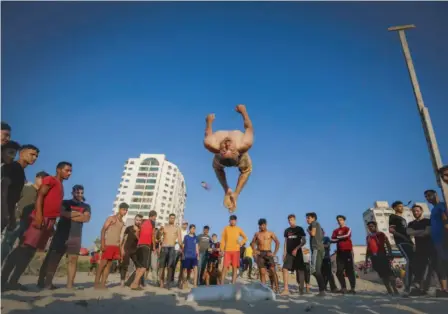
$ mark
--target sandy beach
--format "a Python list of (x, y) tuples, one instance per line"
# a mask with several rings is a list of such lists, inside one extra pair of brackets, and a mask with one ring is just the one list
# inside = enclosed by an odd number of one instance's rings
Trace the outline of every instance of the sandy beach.
[(77, 286), (84, 288), (79, 290), (69, 290), (64, 287), (65, 277), (55, 278), (55, 283), (58, 289), (39, 291), (35, 285), (37, 277), (33, 276), (22, 277), (21, 281), (30, 291), (9, 291), (2, 294), (2, 314), (16, 314), (28, 311), (37, 314), (66, 314), (77, 313), (86, 311), (94, 314), (111, 313), (185, 313), (224, 313), (228, 314), (251, 313), (296, 313), (301, 311), (316, 313), (368, 313), (372, 314), (385, 313), (411, 313), (415, 314), (430, 313), (444, 313), (448, 305), (448, 300), (438, 299), (431, 297), (405, 298), (392, 298), (385, 295), (383, 286), (364, 280), (358, 280), (358, 294), (345, 296), (330, 294), (323, 298), (312, 294), (299, 297), (295, 291), (295, 286), (291, 287), (291, 297), (277, 297), (277, 301), (262, 301), (251, 304), (241, 301), (191, 302), (186, 301), (189, 290), (180, 290), (176, 288), (169, 290), (148, 286), (142, 291), (133, 291), (119, 286), (119, 277), (115, 274), (110, 276), (109, 290), (105, 291), (93, 290), (93, 276), (88, 277), (86, 273), (79, 273), (76, 280)]

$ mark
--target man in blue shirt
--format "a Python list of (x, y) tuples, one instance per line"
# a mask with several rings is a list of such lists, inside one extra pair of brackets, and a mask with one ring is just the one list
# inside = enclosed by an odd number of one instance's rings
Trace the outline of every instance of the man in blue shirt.
[(436, 291), (436, 296), (439, 297), (448, 298), (447, 273), (448, 275), (448, 212), (446, 204), (440, 201), (436, 191), (432, 190), (427, 190), (424, 194), (427, 201), (433, 205), (430, 218), (431, 222), (431, 237), (436, 253), (437, 271), (441, 286), (441, 290)]
[(199, 240), (197, 236), (196, 238), (195, 232), (196, 228), (194, 224), (191, 224), (189, 228), (189, 234), (185, 235), (182, 246), (183, 254), (182, 268), (184, 273), (182, 277), (184, 282), (179, 286), (182, 287), (189, 281), (191, 271), (193, 270), (193, 277), (194, 285), (196, 288), (198, 281), (197, 270), (199, 254)]

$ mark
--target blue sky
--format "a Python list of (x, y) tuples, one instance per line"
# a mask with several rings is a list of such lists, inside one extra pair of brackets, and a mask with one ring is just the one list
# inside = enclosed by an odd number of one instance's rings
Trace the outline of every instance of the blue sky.
[[(425, 101), (430, 110), (442, 155), (448, 159), (448, 75), (446, 30), (448, 23), (443, 17), (448, 8), (447, 3), (227, 3), (34, 3), (2, 2), (2, 120), (8, 121), (13, 129), (13, 140), (38, 146), (42, 150), (38, 162), (26, 171), (30, 180), (38, 170), (53, 172), (58, 161), (67, 160), (74, 164), (72, 177), (65, 184), (66, 196), (73, 184), (83, 184), (93, 213), (91, 222), (85, 225), (83, 244), (88, 246), (97, 235), (105, 218), (110, 214), (125, 160), (143, 153), (163, 153), (180, 168), (186, 178), (188, 194), (186, 218), (197, 225), (209, 224), (214, 232), (220, 232), (227, 223), (228, 215), (222, 204), (223, 193), (211, 167), (212, 156), (203, 148), (204, 118), (210, 111), (216, 114), (215, 129), (243, 129), (241, 118), (233, 111), (236, 104), (245, 103), (255, 127), (255, 144), (251, 151), (255, 169), (240, 198), (238, 212), (239, 222), (250, 238), (257, 229), (257, 220), (264, 216), (272, 230), (281, 235), (287, 224), (287, 215), (295, 212), (301, 225), (305, 226), (305, 212), (316, 211), (322, 226), (329, 231), (336, 227), (335, 215), (344, 214), (353, 230), (354, 243), (363, 243), (365, 235), (361, 213), (377, 200), (423, 201), (423, 190), (436, 187), (431, 164), (397, 34), (387, 32), (388, 26), (413, 23), (419, 27), (407, 34)], [(237, 171), (232, 168), (228, 180), (233, 187), (236, 183)], [(204, 180), (211, 184), (212, 190), (207, 192), (199, 185)]]

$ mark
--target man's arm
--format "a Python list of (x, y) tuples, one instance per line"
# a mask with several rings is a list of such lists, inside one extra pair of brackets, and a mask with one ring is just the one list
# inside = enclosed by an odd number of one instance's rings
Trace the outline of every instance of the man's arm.
[(345, 234), (338, 236), (335, 237), (338, 239), (338, 240), (350, 238), (351, 236), (351, 229), (347, 227), (345, 230), (346, 230)]
[(125, 231), (123, 238), (122, 236), (122, 239), (120, 245), (121, 255), (124, 256), (124, 246), (126, 242), (128, 235)]
[(226, 230), (225, 227), (222, 233), (221, 239), (221, 243), (220, 248), (221, 246), (221, 251), (225, 251), (226, 241)]
[(275, 233), (273, 231), (272, 233), (272, 238), (275, 244), (275, 247), (273, 255), (276, 256), (279, 250), (280, 246), (280, 242), (277, 237)]
[(38, 191), (35, 208), (36, 212), (36, 225), (38, 225), (42, 224), (43, 214), (43, 205), (44, 199), (48, 193), (51, 187), (49, 185), (43, 184), (42, 184)]
[(219, 144), (217, 140), (216, 136), (213, 135), (212, 126), (215, 116), (214, 114), (209, 114), (206, 118), (206, 125), (204, 143), (204, 147), (209, 151), (213, 153), (219, 153)]
[(384, 233), (385, 242), (387, 251), (389, 251), (386, 253), (390, 256), (392, 256), (392, 248), (388, 238)]
[(243, 232), (241, 228), (240, 229), (240, 235), (242, 238), (243, 239), (239, 242), (240, 246), (241, 246), (246, 243), (248, 239), (244, 232)]
[(89, 222), (91, 217), (91, 211), (90, 206), (87, 206), (82, 214), (78, 217), (72, 218), (71, 220), (73, 221), (85, 223)]
[(236, 111), (240, 113), (242, 115), (244, 124), (245, 131), (244, 136), (243, 136), (241, 141), (238, 146), (238, 150), (240, 153), (244, 153), (248, 151), (252, 146), (253, 145), (254, 135), (253, 126), (248, 114), (247, 111), (246, 107), (243, 105), (239, 105), (236, 107)]
[(316, 234), (316, 227), (311, 227), (310, 231), (309, 232), (310, 236), (313, 236), (313, 238)]
[(256, 248), (257, 236), (258, 232), (257, 231), (254, 235), (254, 236), (250, 244), (251, 247), (254, 252), (258, 250)]
[(181, 228), (178, 228), (177, 232), (178, 236), (178, 240), (177, 238), (179, 246), (183, 245), (182, 244), (182, 235)]

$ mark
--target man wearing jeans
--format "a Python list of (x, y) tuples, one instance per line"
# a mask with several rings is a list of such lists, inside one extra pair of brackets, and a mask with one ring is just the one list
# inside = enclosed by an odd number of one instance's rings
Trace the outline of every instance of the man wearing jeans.
[(209, 253), (211, 244), (212, 242), (211, 238), (209, 234), (209, 226), (204, 226), (203, 231), (203, 233), (197, 236), (197, 238), (199, 246), (199, 253), (198, 272), (197, 270), (198, 278), (198, 284), (201, 285), (203, 284), (203, 280), (204, 272), (206, 269), (208, 262)]
[(311, 259), (310, 266), (310, 271), (315, 277), (318, 284), (319, 290), (318, 296), (325, 296), (325, 284), (324, 279), (322, 273), (322, 265), (325, 253), (323, 242), (323, 233), (322, 229), (320, 225), (317, 221), (317, 217), (316, 213), (312, 212), (306, 214), (306, 220), (309, 225), (307, 230), (310, 236)]

